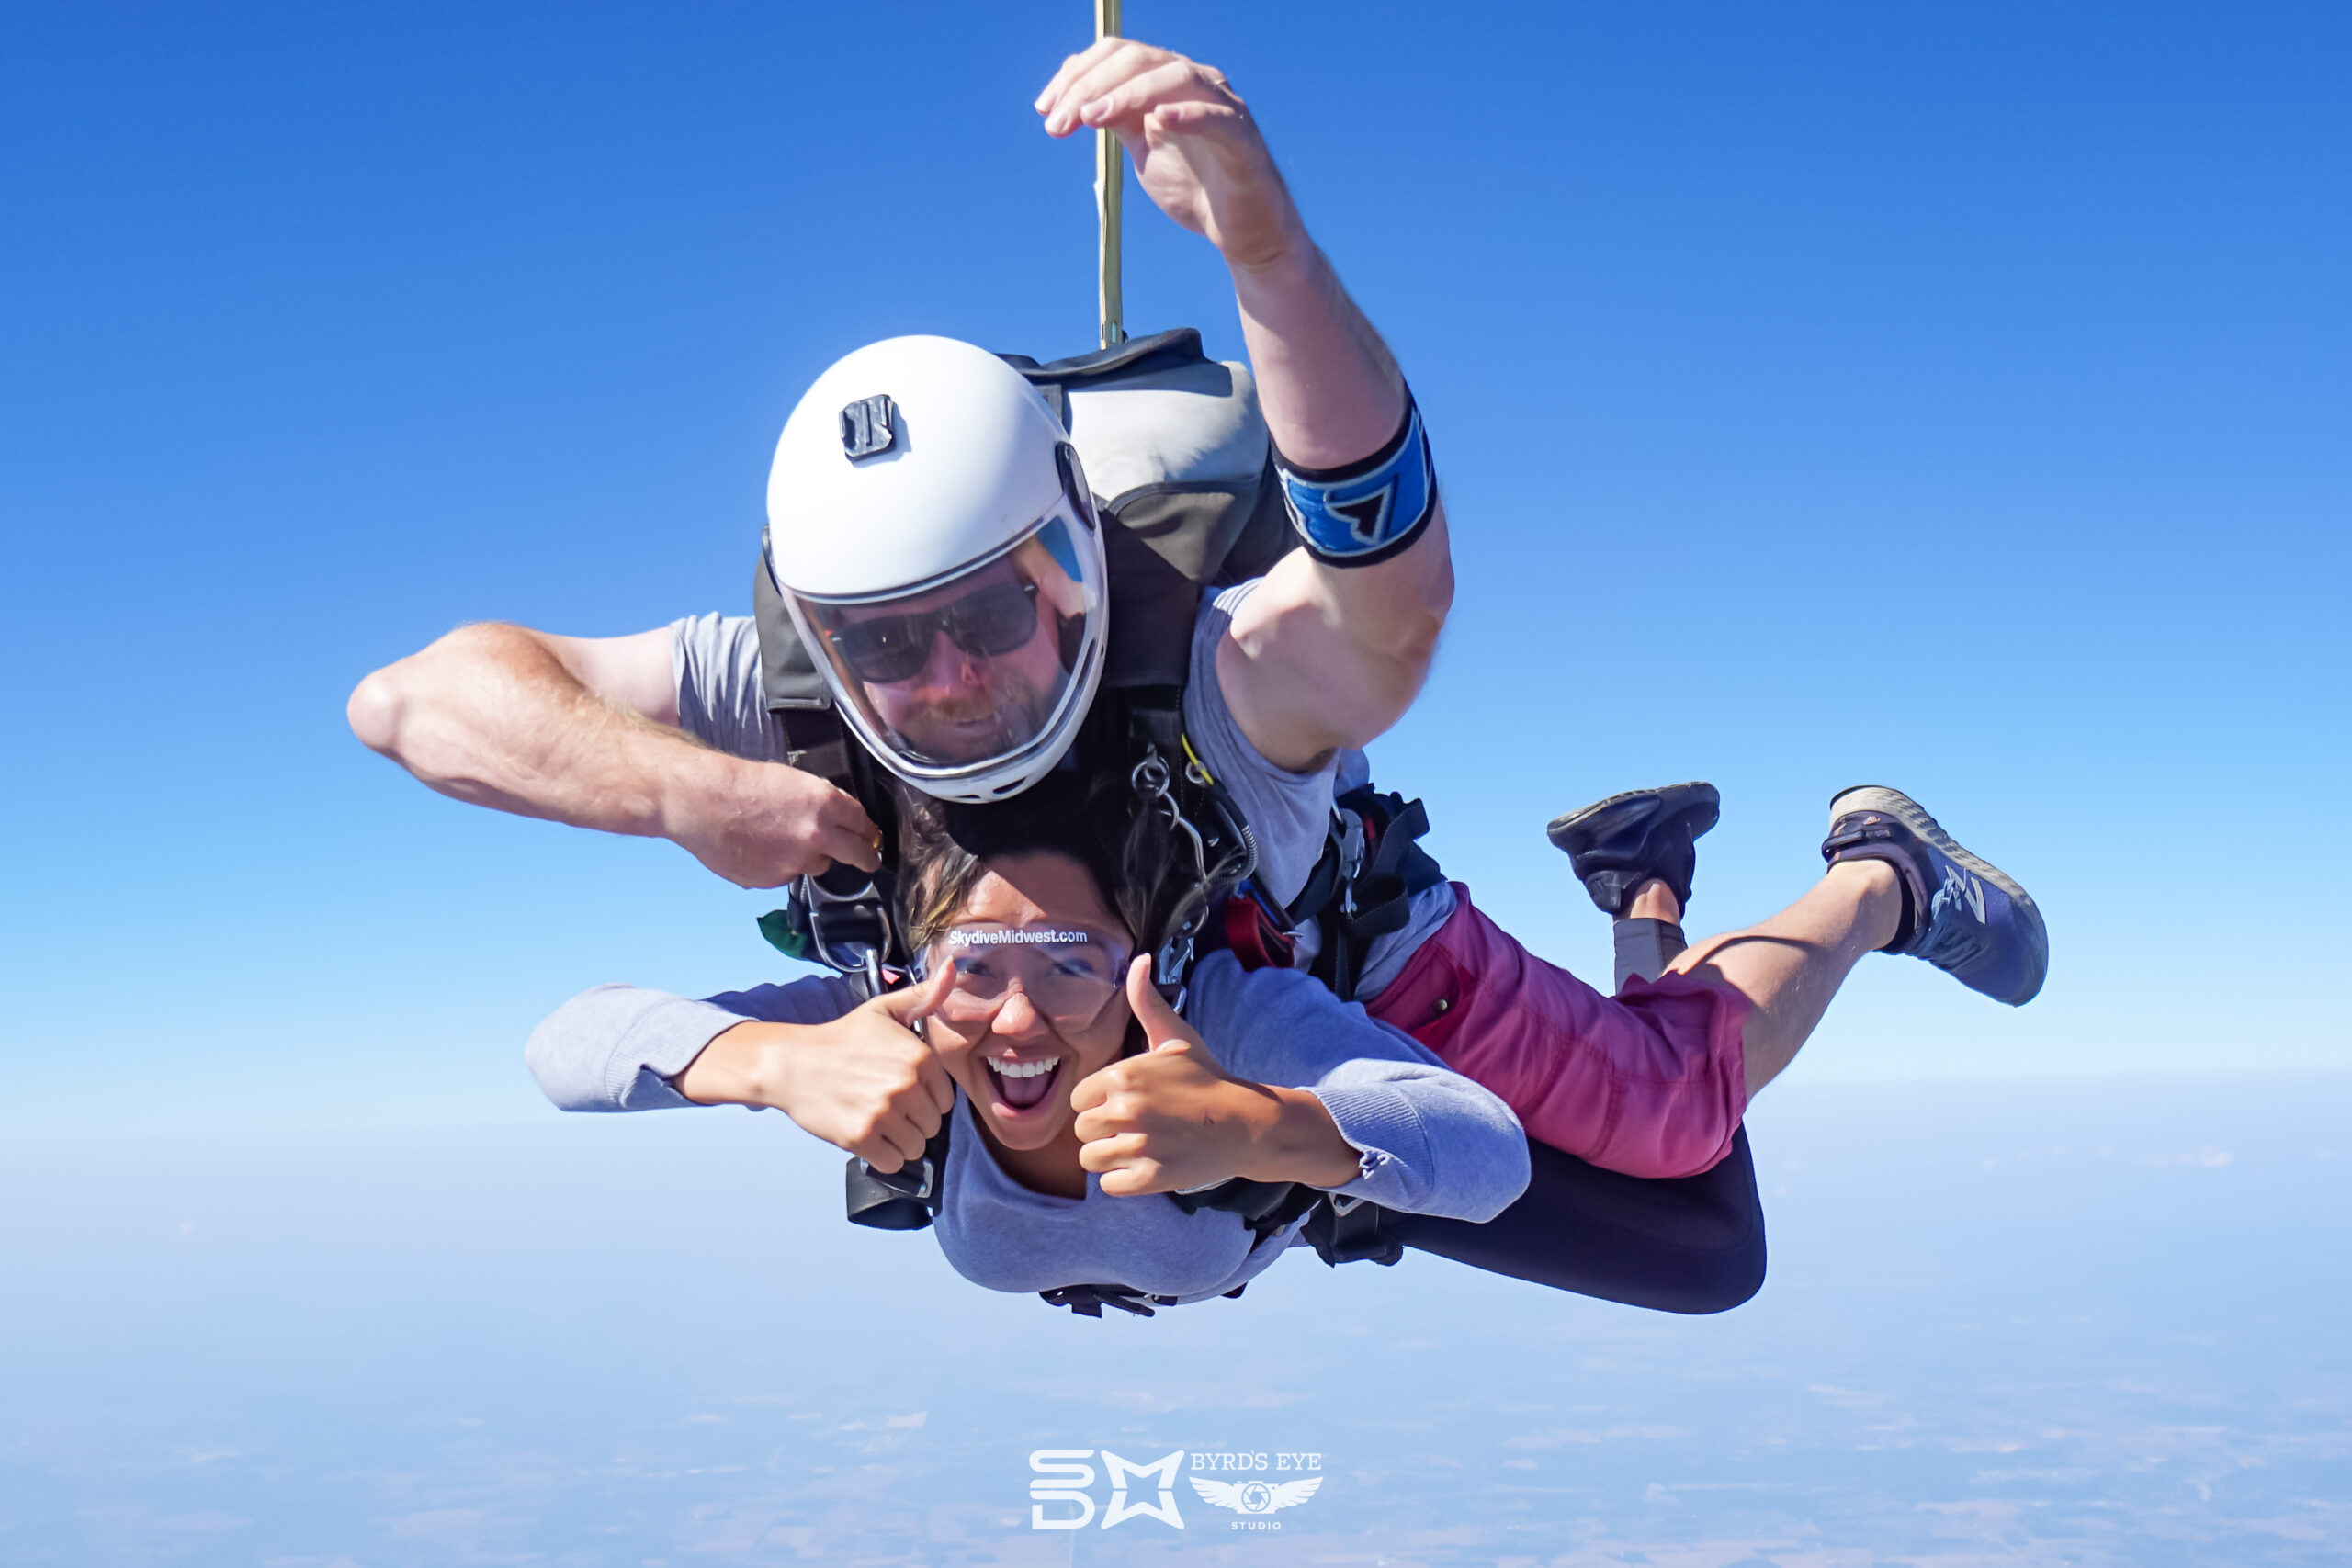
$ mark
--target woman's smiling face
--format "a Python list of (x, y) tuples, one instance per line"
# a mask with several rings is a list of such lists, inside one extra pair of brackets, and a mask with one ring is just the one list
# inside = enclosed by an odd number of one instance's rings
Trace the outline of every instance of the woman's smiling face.
[[(1132, 1016), (1123, 990), (1125, 964), (1109, 964), (1113, 987), (1098, 1015), (1084, 1023), (1046, 1017), (1016, 964), (1004, 966), (1012, 978), (995, 1005), (957, 996), (924, 1021), (925, 1036), (974, 1107), (991, 1140), (1004, 1151), (1026, 1153), (1066, 1143), (1074, 1170), (1078, 1147), (1069, 1097), (1076, 1083), (1121, 1057)], [(1075, 930), (1096, 934), (1114, 953), (1122, 953), (1132, 939), (1089, 870), (1075, 857), (1042, 851), (989, 858), (967, 899), (934, 944), (934, 951), (987, 964), (989, 953), (1022, 953), (1021, 948), (958, 947), (954, 933), (974, 928)]]

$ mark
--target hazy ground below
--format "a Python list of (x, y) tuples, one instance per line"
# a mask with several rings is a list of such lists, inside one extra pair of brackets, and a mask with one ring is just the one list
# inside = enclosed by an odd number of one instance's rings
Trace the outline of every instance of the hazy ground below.
[[(548, 1564), (1295, 1562), (1746, 1563), (2336, 1563), (2352, 1555), (2352, 1077), (1775, 1089), (1751, 1122), (1774, 1227), (1772, 1277), (1756, 1303), (1718, 1319), (1680, 1320), (1549, 1293), (1419, 1257), (1389, 1271), (1291, 1258), (1247, 1295), (1142, 1321), (1086, 1321), (956, 1281), (926, 1237), (856, 1232), (839, 1219), (839, 1159), (773, 1116), (555, 1117), (516, 1127), (54, 1141), (17, 1134), (2, 1156), (8, 1358), (0, 1408), (0, 1558), (13, 1564)], [(1320, 1454), (1324, 1484), (1305, 1503), (1251, 1519), (1180, 1489), (1182, 1532), (1148, 1516), (1071, 1532), (1031, 1529), (1029, 1453), (1046, 1447), (1122, 1454)]]

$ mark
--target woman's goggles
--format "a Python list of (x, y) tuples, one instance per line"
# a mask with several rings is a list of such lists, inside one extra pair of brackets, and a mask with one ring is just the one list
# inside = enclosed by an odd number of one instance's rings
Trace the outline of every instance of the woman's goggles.
[(957, 969), (954, 986), (938, 1011), (950, 1024), (964, 1027), (991, 1022), (1015, 987), (1058, 1030), (1082, 1030), (1093, 1024), (1122, 988), (1129, 953), (1124, 942), (1075, 927), (956, 926), (939, 933), (925, 951), (925, 974), (934, 973), (936, 965), (952, 961)]
[(843, 664), (861, 680), (886, 685), (907, 682), (922, 672), (936, 637), (944, 633), (958, 649), (974, 658), (996, 658), (1020, 649), (1037, 635), (1040, 623), (1035, 604), (1039, 590), (1035, 581), (996, 582), (928, 611), (886, 615), (828, 625), (823, 631)]

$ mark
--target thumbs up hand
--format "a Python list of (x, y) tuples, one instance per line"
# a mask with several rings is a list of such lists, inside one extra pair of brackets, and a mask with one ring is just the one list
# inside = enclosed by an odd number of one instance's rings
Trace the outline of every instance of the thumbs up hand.
[(1196, 1031), (1169, 1003), (1152, 981), (1152, 958), (1147, 954), (1132, 960), (1125, 986), (1131, 1010), (1142, 1027), (1148, 1044), (1154, 1053), (1186, 1049), (1206, 1053), (1207, 1045)]
[(840, 1019), (816, 1026), (746, 1021), (718, 1034), (674, 1083), (685, 1097), (703, 1104), (735, 1103), (780, 1109), (808, 1132), (865, 1159), (886, 1174), (918, 1157), (954, 1106), (954, 1083), (915, 1025), (944, 1001), (954, 982), (954, 964), (943, 964), (924, 983), (877, 996)]
[(1150, 959), (1139, 957), (1127, 976), (1127, 998), (1151, 1049), (1114, 1063), (1075, 1085), (1071, 1099), (1082, 1167), (1100, 1175), (1106, 1196), (1133, 1196), (1192, 1189), (1235, 1177), (1336, 1187), (1356, 1176), (1360, 1157), (1313, 1093), (1240, 1080), (1224, 1071), (1202, 1036), (1166, 1003), (1150, 982)]

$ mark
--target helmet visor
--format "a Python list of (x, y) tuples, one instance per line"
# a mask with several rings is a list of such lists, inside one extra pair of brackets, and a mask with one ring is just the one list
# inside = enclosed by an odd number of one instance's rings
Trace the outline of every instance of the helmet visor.
[(1016, 754), (1046, 734), (1072, 695), (1089, 619), (1101, 612), (1101, 585), (1091, 581), (1070, 522), (1057, 512), (1009, 549), (952, 576), (899, 594), (849, 601), (787, 593), (810, 643), (829, 670), (834, 690), (864, 719), (864, 728), (915, 768), (950, 772), (984, 765)]

